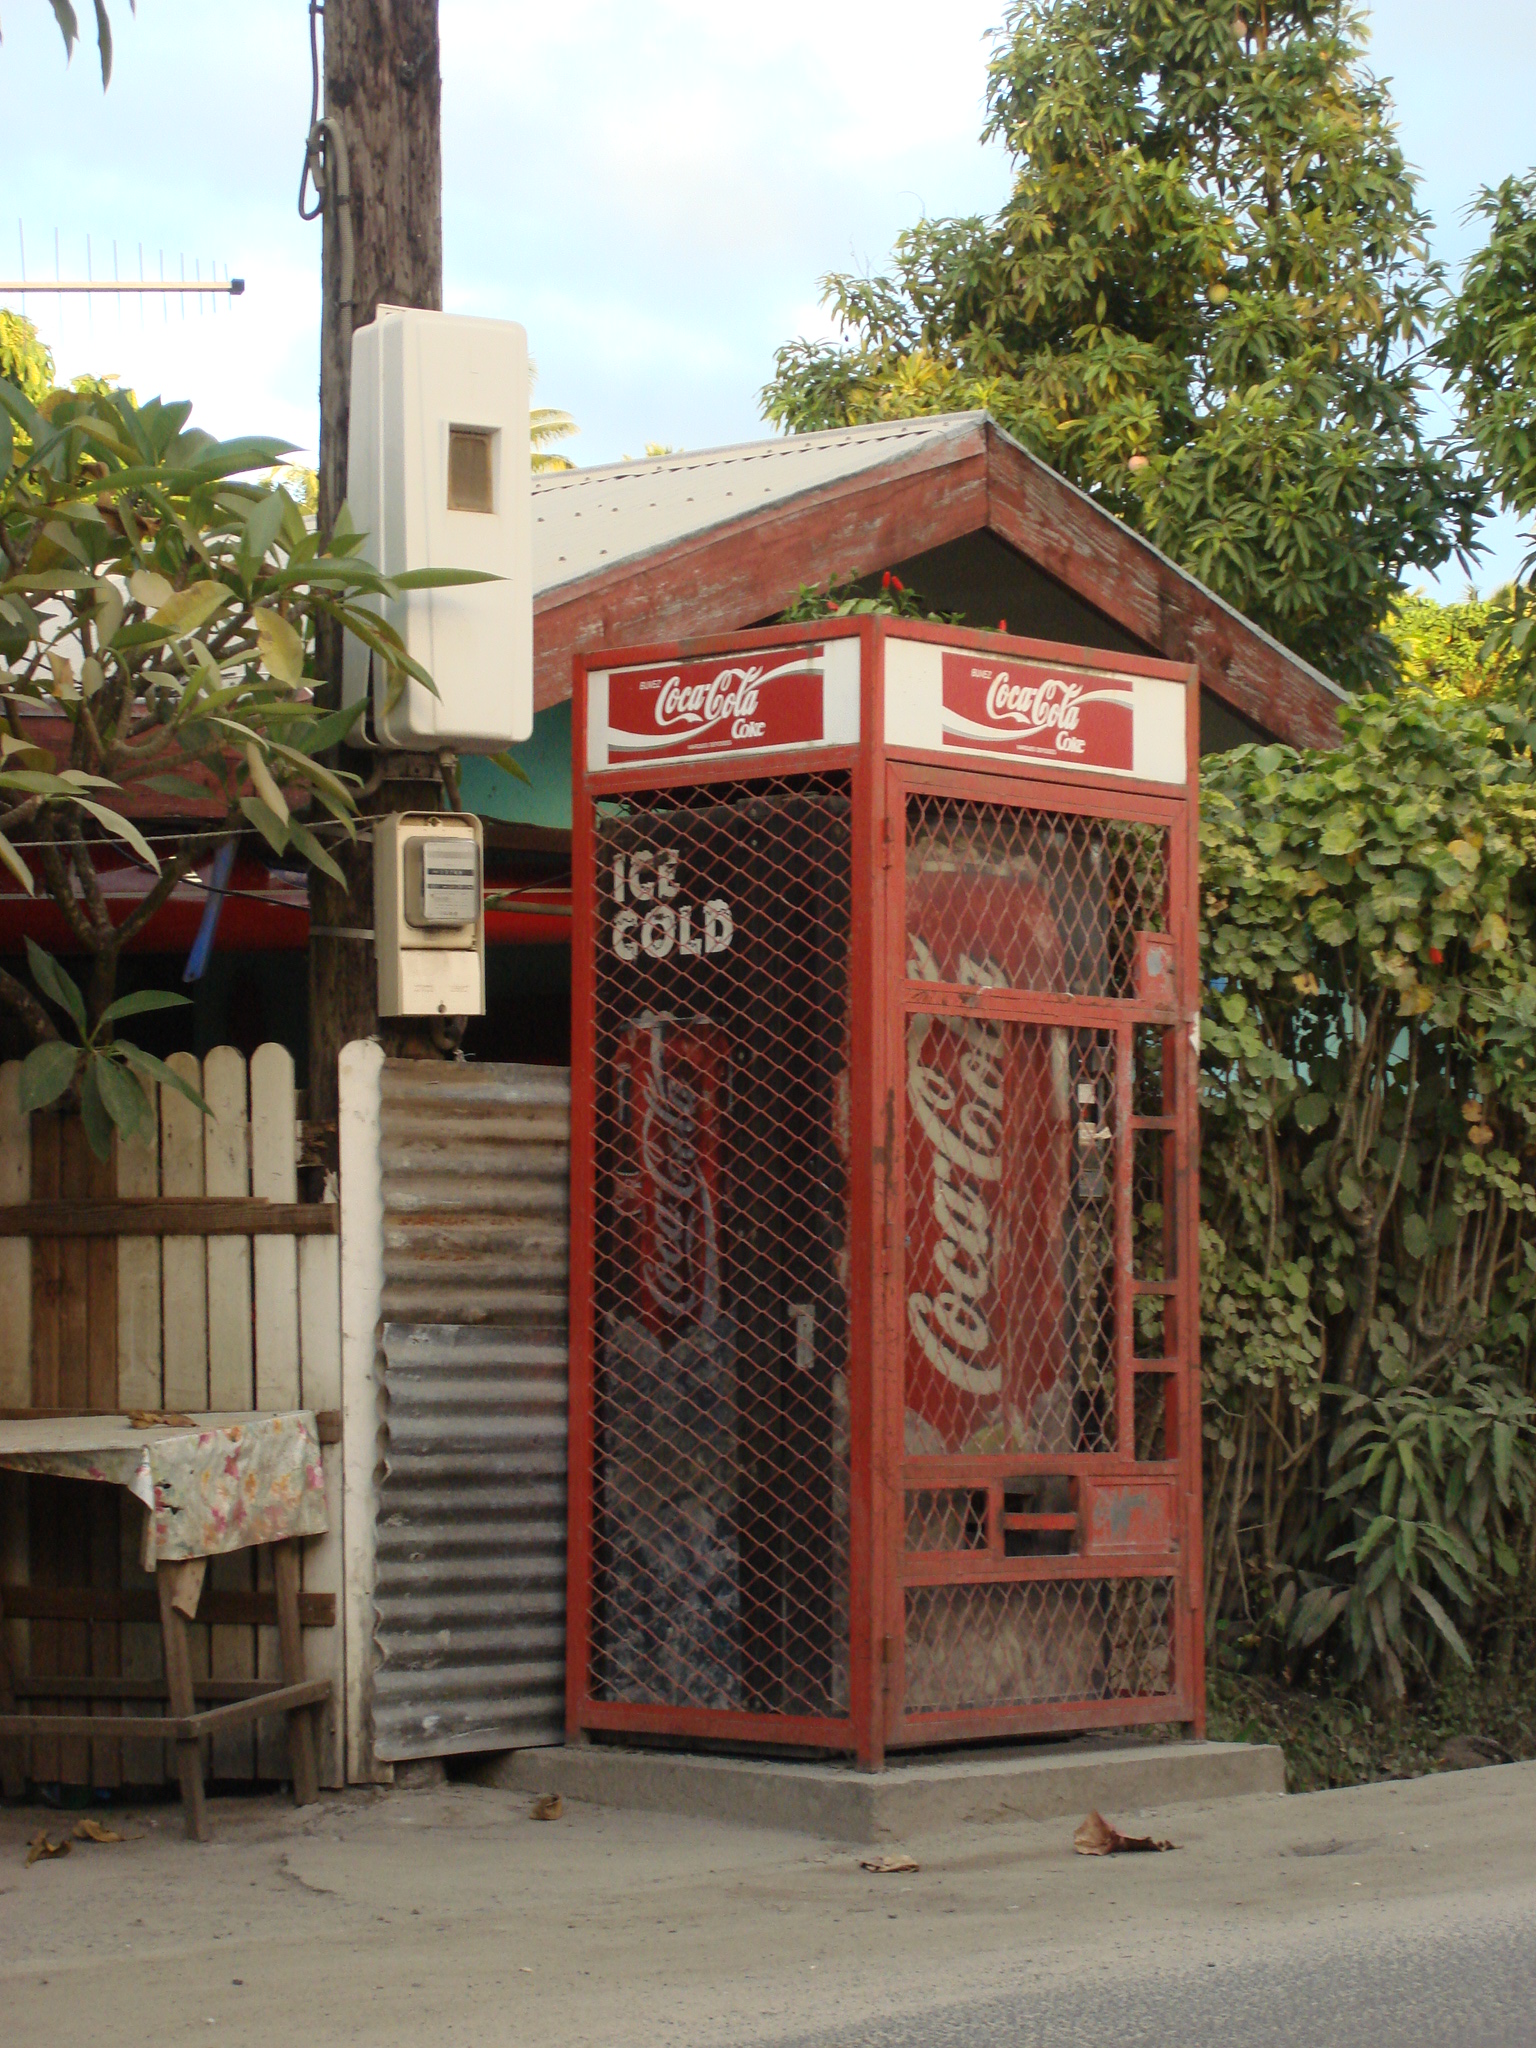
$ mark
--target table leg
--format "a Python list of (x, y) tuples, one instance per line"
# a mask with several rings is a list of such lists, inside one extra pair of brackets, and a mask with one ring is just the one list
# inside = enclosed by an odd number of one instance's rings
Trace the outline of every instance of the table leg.
[[(0, 1741), (0, 1789), (7, 1799), (20, 1799), (25, 1793), (25, 1777), (23, 1763), (26, 1747), (24, 1742)], [(5, 1646), (3, 1601), (0, 1601), (0, 1714), (15, 1714), (16, 1708), (11, 1686), (9, 1662)]]
[[(286, 1539), (273, 1545), (273, 1573), (278, 1615), (282, 1679), (285, 1685), (299, 1684), (305, 1678), (299, 1610), (300, 1546), (298, 1539)], [(288, 1713), (288, 1749), (295, 1805), (303, 1806), (318, 1801), (319, 1794), (314, 1735), (314, 1708), (304, 1707)]]
[[(173, 1604), (179, 1580), (178, 1567), (161, 1563), (156, 1573), (170, 1711), (173, 1716), (189, 1716), (196, 1712), (186, 1617)], [(196, 1738), (176, 1742), (176, 1757), (187, 1835), (202, 1842), (210, 1837), (205, 1801), (200, 1743)]]

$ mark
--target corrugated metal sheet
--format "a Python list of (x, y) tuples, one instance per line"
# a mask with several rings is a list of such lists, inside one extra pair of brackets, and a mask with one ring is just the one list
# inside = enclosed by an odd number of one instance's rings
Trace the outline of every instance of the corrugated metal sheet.
[(919, 446), (974, 431), (985, 415), (971, 412), (789, 436), (599, 468), (548, 473), (533, 480), (533, 587), (538, 594), (636, 555), (908, 455)]
[(568, 1312), (569, 1072), (565, 1068), (394, 1060), (385, 1062), (381, 1084), (381, 1153), (384, 1217), (384, 1321), (456, 1324), (494, 1323), (563, 1330)]
[(384, 1224), (382, 1475), (378, 1495), (375, 1582), (377, 1664), (371, 1693), (375, 1751), (384, 1761), (561, 1741), (563, 1729), (566, 1486), (569, 1074), (555, 1068), (389, 1061), (381, 1078), (381, 1148)]
[(375, 1638), (381, 1656), (373, 1678), (375, 1754), (386, 1761), (561, 1741), (563, 1733), (567, 1364), (565, 1341), (531, 1338), (503, 1326), (385, 1325), (382, 1337), (385, 1375), (384, 1460), (376, 1527)]

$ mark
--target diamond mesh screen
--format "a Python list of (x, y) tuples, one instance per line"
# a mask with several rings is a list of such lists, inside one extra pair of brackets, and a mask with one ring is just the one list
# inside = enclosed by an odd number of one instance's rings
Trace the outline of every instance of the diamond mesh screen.
[(1173, 1584), (1165, 1579), (1073, 1580), (1006, 1584), (909, 1587), (906, 1597), (905, 1712), (914, 1713), (1158, 1696), (1173, 1691)]
[(908, 1455), (1107, 1452), (1116, 1449), (1116, 1281), (1114, 1250), (1117, 1042), (1112, 1032), (915, 1015), (908, 1016), (905, 1282), (907, 1299), (906, 1444)]
[(910, 974), (915, 978), (1104, 998), (1123, 998), (1134, 993), (1137, 933), (1167, 931), (1169, 833), (1162, 825), (912, 794), (907, 801), (907, 930)]
[(787, 1714), (846, 1712), (848, 1623), (847, 1182), (848, 964), (851, 844), (848, 778), (824, 775), (647, 793), (600, 807), (597, 818), (596, 1157), (594, 1236), (594, 1534), (590, 1683), (596, 1699)]

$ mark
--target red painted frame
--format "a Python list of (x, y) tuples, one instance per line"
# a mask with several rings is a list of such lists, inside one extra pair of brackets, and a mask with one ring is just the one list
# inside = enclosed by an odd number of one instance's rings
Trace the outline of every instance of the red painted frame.
[[(853, 1751), (861, 1768), (880, 1769), (887, 1750), (997, 1736), (1174, 1721), (1204, 1730), (1198, 1338), (1198, 670), (1190, 666), (919, 622), (833, 618), (813, 624), (578, 654), (573, 685), (572, 1098), (569, 1543), (567, 1645), (567, 1735), (573, 1742), (597, 1731)], [(593, 866), (593, 800), (602, 795), (839, 770), (852, 773), (850, 1301), (850, 1710), (846, 1719), (599, 1701), (589, 1691), (593, 1452), (593, 1367), (589, 1307), (594, 1267), (596, 890)], [(903, 1447), (906, 1323), (900, 1253), (904, 1235), (904, 1024), (908, 1008), (1115, 1030), (1126, 1054), (1136, 1023), (1161, 1024), (1173, 1053), (1174, 1110), (1152, 1126), (1173, 1129), (1178, 1241), (1177, 1281), (1146, 1287), (1171, 1299), (1177, 1357), (1133, 1363), (1129, 1226), (1133, 1138), (1130, 1059), (1118, 1060), (1117, 1227), (1121, 1232), (1118, 1394), (1122, 1444), (1133, 1407), (1134, 1370), (1160, 1371), (1174, 1382), (1178, 1436), (1160, 1465), (1113, 1455), (906, 1459)], [(903, 822), (908, 791), (1166, 824), (1170, 830), (1169, 932), (1177, 963), (1172, 1005), (956, 990), (905, 981)], [(913, 1584), (1130, 1577), (1173, 1580), (1175, 1689), (1170, 1695), (905, 1715), (901, 1707), (905, 1588)], [(1121, 775), (885, 747), (885, 646), (891, 637), (1179, 682), (1186, 687), (1186, 780), (1182, 790)], [(822, 746), (588, 772), (587, 678), (590, 671), (706, 658), (847, 638), (860, 641), (860, 736), (856, 746)], [(1175, 1540), (1169, 1553), (1005, 1559), (986, 1553), (906, 1553), (904, 1491), (914, 1485), (989, 1485), (1033, 1468), (1172, 1485)]]

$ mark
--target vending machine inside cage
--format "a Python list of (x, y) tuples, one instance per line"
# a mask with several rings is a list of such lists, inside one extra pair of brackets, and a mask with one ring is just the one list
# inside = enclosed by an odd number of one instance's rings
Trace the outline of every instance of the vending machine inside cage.
[(569, 1730), (848, 1751), (873, 1768), (889, 1749), (1021, 1733), (1203, 1719), (1197, 1364), (1196, 675), (1185, 667), (944, 627), (872, 618), (587, 657), (576, 677)]

